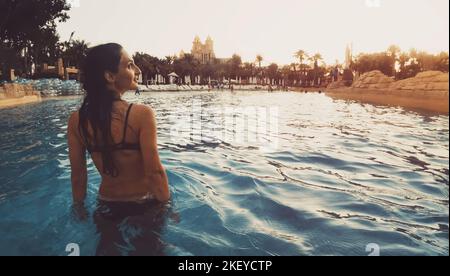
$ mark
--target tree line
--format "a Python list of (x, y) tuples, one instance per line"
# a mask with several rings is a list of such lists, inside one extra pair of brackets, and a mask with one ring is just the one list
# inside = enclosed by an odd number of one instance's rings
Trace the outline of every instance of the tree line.
[(353, 61), (351, 65), (351, 70), (359, 74), (363, 74), (369, 71), (378, 70), (390, 77), (393, 77), (398, 80), (414, 77), (420, 72), (433, 70), (436, 71), (449, 72), (449, 54), (446, 52), (442, 52), (438, 54), (432, 54), (414, 49), (407, 51), (402, 51), (397, 45), (392, 45), (385, 52), (367, 54), (365, 53), (359, 54)]
[[(180, 57), (168, 56), (161, 58), (138, 52), (133, 55), (135, 62), (142, 70), (144, 84), (160, 75), (167, 83), (167, 75), (174, 72), (180, 76), (182, 82), (190, 78), (192, 82), (199, 79), (204, 84), (211, 80), (239, 80), (243, 83), (254, 83), (261, 84), (274, 83), (289, 86), (314, 86), (323, 85), (330, 81), (330, 77), (336, 72), (344, 73), (344, 77), (351, 78), (355, 74), (361, 74), (374, 70), (379, 70), (388, 76), (398, 79), (413, 77), (420, 72), (430, 70), (449, 71), (449, 60), (448, 53), (431, 54), (413, 49), (407, 52), (403, 51), (396, 45), (392, 45), (386, 51), (378, 53), (363, 53), (356, 56), (351, 62), (345, 73), (341, 64), (325, 65), (321, 53), (309, 54), (304, 50), (298, 50), (293, 55), (293, 61), (290, 65), (279, 66), (275, 62), (263, 67), (264, 57), (258, 54), (253, 62), (243, 62), (241, 57), (235, 53), (230, 59), (222, 60), (216, 59), (207, 64), (201, 64), (192, 54), (186, 54)], [(9, 70), (14, 68), (17, 75), (27, 77), (51, 77), (42, 73), (39, 67), (42, 63), (55, 64), (60, 57), (64, 60), (64, 65), (80, 68), (82, 60), (88, 52), (89, 44), (83, 40), (73, 39), (74, 32), (68, 41), (60, 41), (60, 37), (56, 30), (57, 22), (66, 22), (69, 18), (67, 12), (71, 9), (66, 0), (0, 0), (0, 58), (0, 70), (2, 74), (1, 79), (7, 79)]]
[(67, 67), (71, 66), (79, 68), (83, 59), (86, 55), (89, 45), (83, 40), (72, 40), (73, 32), (69, 41), (60, 41), (60, 37), (56, 30), (57, 23), (66, 22), (69, 18), (67, 13), (70, 9), (70, 6), (66, 0), (0, 0), (0, 70), (2, 73), (1, 79), (7, 80), (9, 77), (7, 73), (10, 69), (14, 69), (16, 75), (26, 77), (56, 77), (48, 74), (48, 76), (41, 72), (40, 64), (55, 64), (59, 58), (63, 59)]
[[(289, 65), (281, 66), (273, 62), (267, 66), (261, 66), (264, 59), (261, 55), (257, 55), (254, 62), (243, 62), (241, 57), (235, 53), (230, 59), (222, 60), (216, 59), (209, 63), (203, 64), (190, 54), (185, 54), (179, 57), (171, 56), (167, 56), (163, 59), (158, 58), (145, 53), (135, 53), (133, 56), (135, 63), (141, 68), (144, 84), (149, 80), (155, 80), (157, 75), (166, 76), (170, 73), (174, 72), (181, 77), (181, 82), (185, 82), (186, 77), (193, 81), (200, 76), (200, 83), (205, 84), (212, 80), (216, 80), (220, 81), (227, 80), (234, 80), (243, 83), (270, 84), (272, 83), (290, 85), (319, 85), (325, 78), (325, 76), (330, 69), (323, 62), (322, 56), (318, 53), (314, 55), (310, 56), (304, 50), (300, 50), (293, 55), (300, 63), (293, 62)], [(310, 64), (306, 64), (309, 60)]]

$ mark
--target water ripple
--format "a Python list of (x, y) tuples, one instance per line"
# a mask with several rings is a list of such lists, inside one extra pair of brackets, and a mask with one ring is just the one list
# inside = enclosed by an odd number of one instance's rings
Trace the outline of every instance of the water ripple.
[[(7, 130), (0, 138), (0, 224), (7, 226), (0, 229), (0, 255), (65, 255), (65, 244), (72, 242), (79, 243), (85, 254), (154, 255), (365, 255), (366, 244), (379, 243), (382, 255), (448, 255), (449, 201), (449, 116), (431, 116), (396, 108), (369, 105), (330, 99), (321, 94), (245, 92), (195, 93), (162, 93), (144, 94), (138, 99), (131, 94), (126, 97), (130, 102), (147, 104), (155, 109), (158, 121), (160, 154), (169, 176), (172, 198), (170, 205), (115, 212), (98, 205), (97, 198), (100, 179), (92, 160), (88, 159), (89, 184), (86, 210), (71, 210), (70, 167), (66, 142), (67, 120), (70, 112), (78, 109), (81, 99), (76, 98), (45, 102), (0, 111), (0, 129)], [(256, 107), (264, 108), (277, 107), (277, 132), (258, 136), (255, 129), (248, 128), (249, 136), (237, 141), (224, 138), (241, 136), (241, 131), (225, 125), (226, 117), (216, 113), (227, 108)], [(204, 125), (203, 133), (190, 133), (191, 117)], [(192, 103), (197, 101), (204, 114), (192, 113)], [(236, 109), (232, 118), (237, 119), (246, 117)], [(266, 145), (276, 140), (278, 146), (272, 149)], [(248, 126), (259, 122), (250, 117)], [(257, 135), (257, 140), (248, 139), (252, 135)]]

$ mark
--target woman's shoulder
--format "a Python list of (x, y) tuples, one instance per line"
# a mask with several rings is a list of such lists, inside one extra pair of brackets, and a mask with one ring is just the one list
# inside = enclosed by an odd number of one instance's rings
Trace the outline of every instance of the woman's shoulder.
[(139, 111), (144, 112), (153, 111), (153, 110), (150, 106), (142, 104), (138, 104), (134, 103), (133, 105), (133, 109), (135, 109)]
[(155, 111), (151, 107), (147, 105), (137, 104), (133, 104), (134, 115), (140, 127), (148, 126), (150, 124), (156, 124), (156, 116)]
[(138, 116), (141, 118), (155, 117), (155, 112), (150, 106), (141, 104), (133, 104), (133, 109), (137, 115)]

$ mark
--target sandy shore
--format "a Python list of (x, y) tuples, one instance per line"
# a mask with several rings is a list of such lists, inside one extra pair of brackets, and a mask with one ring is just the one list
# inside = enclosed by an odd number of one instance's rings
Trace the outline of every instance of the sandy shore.
[(422, 91), (388, 90), (376, 90), (352, 88), (339, 88), (337, 89), (327, 89), (325, 94), (332, 98), (346, 100), (353, 100), (361, 102), (379, 105), (398, 106), (414, 110), (418, 110), (449, 115), (449, 96), (448, 91)]
[(40, 96), (36, 95), (29, 95), (31, 96), (26, 96), (19, 98), (0, 99), (0, 109), (9, 108), (32, 103), (41, 102), (42, 100), (42, 98)]

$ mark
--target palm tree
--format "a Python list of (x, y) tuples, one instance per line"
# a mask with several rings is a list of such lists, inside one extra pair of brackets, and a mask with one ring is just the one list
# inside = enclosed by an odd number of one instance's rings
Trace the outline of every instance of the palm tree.
[(254, 64), (252, 63), (247, 62), (243, 64), (242, 69), (242, 77), (248, 81), (246, 82), (250, 82), (250, 78), (254, 76), (254, 67), (253, 69)]
[(406, 63), (410, 60), (410, 56), (406, 53), (404, 52), (400, 54), (398, 59), (399, 63), (399, 75), (396, 77), (399, 79), (403, 79), (406, 75)]
[(261, 68), (261, 64), (263, 60), (263, 57), (261, 55), (257, 55), (256, 57), (256, 61), (259, 65), (259, 68)]
[[(260, 72), (258, 73), (262, 74), (261, 65), (262, 60), (263, 62), (263, 57), (261, 55), (257, 55), (256, 57), (256, 61), (259, 65), (259, 68)], [(261, 79), (261, 76), (260, 77)]]
[(301, 50), (297, 51), (294, 55), (294, 57), (298, 58), (300, 62), (300, 66), (304, 65), (303, 64), (303, 61), (309, 57), (309, 56), (304, 50)]
[(269, 65), (267, 69), (267, 74), (269, 78), (269, 81), (272, 82), (272, 80), (277, 80), (278, 76), (279, 69), (277, 64), (275, 63), (273, 63)]
[(420, 53), (416, 50), (418, 49), (413, 48), (411, 50), (410, 48), (409, 55), (410, 55), (412, 64), (415, 64), (413, 65), (418, 68), (416, 68), (417, 73), (421, 71), (422, 66), (420, 58)]
[(80, 61), (82, 61), (87, 54), (89, 46), (90, 45), (83, 40), (75, 40), (73, 41), (64, 43), (65, 49), (63, 53), (63, 58), (64, 58), (67, 65), (67, 67), (72, 66), (80, 67)]
[(172, 65), (174, 62), (176, 58), (173, 56), (165, 56), (165, 61), (168, 65)]
[(403, 68), (404, 68), (406, 63), (409, 61), (410, 57), (407, 53), (404, 52), (400, 54), (399, 59), (400, 67)]
[(294, 63), (296, 62), (292, 63), (288, 66), (292, 67), (293, 71), (296, 72), (297, 70), (296, 71), (297, 66), (296, 68), (296, 63)]
[(446, 52), (440, 52), (438, 56), (438, 62), (437, 67), (439, 71), (445, 72), (449, 72), (449, 54)]
[(319, 53), (314, 54), (311, 58), (312, 62), (313, 61), (316, 67), (317, 65), (318, 67), (318, 62), (323, 60), (323, 58), (321, 54)]
[(388, 48), (387, 52), (391, 57), (393, 64), (392, 73), (393, 71), (394, 77), (396, 74), (396, 64), (398, 61), (398, 57), (401, 51), (400, 47), (396, 45), (392, 45)]
[[(182, 61), (181, 62), (184, 73), (183, 77), (188, 75), (191, 79), (195, 79), (200, 73), (200, 63), (195, 59), (193, 55), (189, 54), (185, 54), (183, 58), (178, 61)], [(184, 83), (184, 78), (183, 81)]]
[(304, 76), (304, 70), (303, 61), (308, 58), (309, 55), (303, 50), (298, 50), (294, 55), (294, 57), (298, 58), (300, 62), (300, 69), (302, 77)]
[(319, 53), (317, 53), (315, 54), (308, 59), (314, 63), (313, 75), (312, 76), (314, 84), (316, 84), (318, 79), (317, 74), (318, 76), (319, 67), (318, 63), (323, 60), (322, 55)]
[[(288, 86), (291, 80), (291, 66), (293, 65), (286, 65), (282, 67), (281, 72), (283, 77), (284, 83), (284, 85)], [(296, 71), (295, 66), (295, 62), (293, 67), (294, 69), (294, 71)]]
[(390, 53), (390, 56), (396, 59), (398, 55), (401, 51), (400, 47), (396, 45), (393, 45), (389, 46), (389, 47), (387, 51), (389, 55)]
[(212, 64), (208, 63), (206, 64), (199, 64), (199, 70), (202, 80), (203, 84), (207, 82), (205, 81), (215, 77), (215, 72), (216, 74), (215, 66)]
[(143, 81), (146, 85), (149, 78), (153, 78), (158, 73), (157, 69), (159, 61), (159, 59), (155, 57), (148, 55), (148, 54), (136, 52), (133, 56), (133, 59), (135, 63), (140, 69), (142, 73)]

